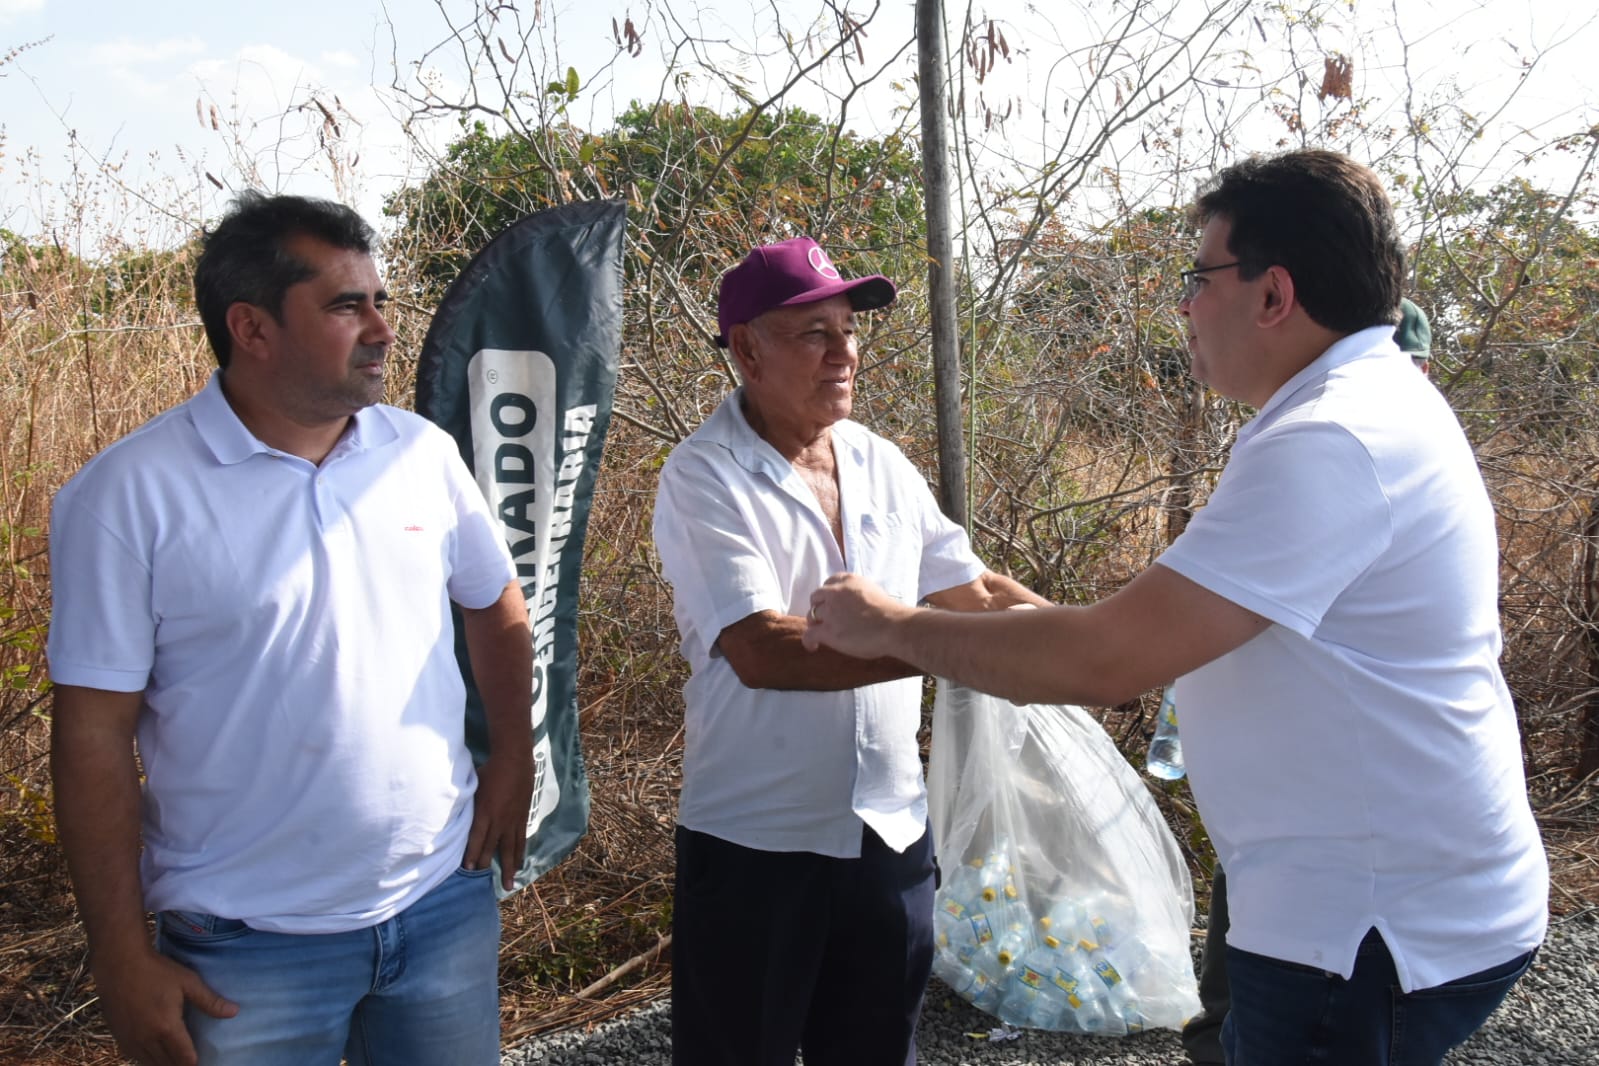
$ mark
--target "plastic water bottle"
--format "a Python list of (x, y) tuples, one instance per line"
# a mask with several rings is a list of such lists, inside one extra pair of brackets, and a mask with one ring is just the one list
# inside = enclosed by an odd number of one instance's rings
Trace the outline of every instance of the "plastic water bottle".
[(1002, 838), (995, 843), (995, 848), (983, 858), (977, 868), (978, 875), (977, 882), (979, 889), (990, 902), (1011, 885), (1013, 880), (1014, 866), (1008, 842)]
[(1113, 1013), (1099, 982), (1089, 967), (1088, 954), (1076, 945), (1063, 943), (1054, 960), (1054, 970), (1049, 979), (1065, 1001), (1058, 1027), (1086, 1033), (1108, 1033), (1120, 1029), (1111, 1022)]
[(1057, 1029), (1061, 1027), (1064, 1017), (1074, 1006), (1067, 1001), (1071, 985), (1063, 987), (1055, 980), (1065, 964), (1062, 945), (1054, 936), (1045, 935), (1043, 940), (1028, 950), (1012, 972), (1000, 1016), (1011, 1024), (1032, 1028)]
[(1002, 987), (981, 970), (970, 967), (939, 951), (934, 958), (933, 973), (960, 996), (981, 1010), (992, 1012), (999, 1006), (1002, 994)]
[(937, 946), (963, 965), (970, 965), (980, 952), (984, 951), (995, 937), (988, 914), (952, 898), (944, 899), (935, 912), (935, 941)]
[(1096, 947), (1106, 947), (1120, 943), (1125, 932), (1133, 927), (1129, 903), (1121, 896), (1099, 892), (1091, 895), (1081, 902), (1080, 941), (1084, 950), (1091, 951)]
[(1018, 899), (1014, 887), (1007, 886), (1007, 895), (999, 910), (998, 934), (995, 941), (995, 952), (997, 961), (1004, 971), (1009, 972), (1036, 943), (1032, 931), (1032, 919), (1025, 904)]
[(1129, 941), (1113, 949), (1103, 945), (1088, 954), (1093, 973), (1103, 985), (1106, 999), (1111, 1009), (1129, 1033), (1141, 1032), (1144, 1028), (1143, 1012), (1134, 986), (1137, 975), (1149, 958), (1148, 950), (1139, 942)]
[(1052, 935), (1064, 945), (1074, 944), (1081, 936), (1080, 930), (1087, 924), (1088, 917), (1085, 909), (1077, 899), (1070, 897), (1062, 897), (1053, 904), (1048, 912), (1040, 921), (1041, 928), (1045, 934)]
[(981, 892), (981, 859), (975, 859), (956, 866), (941, 883), (938, 894), (942, 897), (952, 896), (964, 902)]
[(1165, 780), (1178, 780), (1186, 774), (1174, 698), (1174, 686), (1168, 685), (1164, 690), (1157, 718), (1156, 729), (1150, 744), (1146, 760), (1146, 769), (1152, 776)]

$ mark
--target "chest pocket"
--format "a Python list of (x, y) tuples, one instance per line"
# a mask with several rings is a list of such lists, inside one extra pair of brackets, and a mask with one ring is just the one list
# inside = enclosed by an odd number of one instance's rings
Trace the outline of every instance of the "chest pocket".
[(852, 570), (876, 582), (896, 599), (904, 603), (913, 604), (917, 601), (922, 550), (921, 531), (913, 516), (898, 512), (864, 514), (860, 521), (856, 558), (850, 560)]

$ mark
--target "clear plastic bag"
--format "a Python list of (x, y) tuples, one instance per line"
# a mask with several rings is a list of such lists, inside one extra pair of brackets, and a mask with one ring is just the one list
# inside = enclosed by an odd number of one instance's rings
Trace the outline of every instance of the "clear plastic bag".
[(1193, 910), (1192, 886), (1182, 854), (1144, 783), (1093, 717), (1076, 706), (1024, 706), (940, 681), (934, 709), (929, 786), (930, 813), (942, 876), (935, 909), (935, 974), (962, 997), (1010, 1025), (1111, 1035), (1161, 1028), (1176, 1029), (1200, 1008), (1189, 945)]

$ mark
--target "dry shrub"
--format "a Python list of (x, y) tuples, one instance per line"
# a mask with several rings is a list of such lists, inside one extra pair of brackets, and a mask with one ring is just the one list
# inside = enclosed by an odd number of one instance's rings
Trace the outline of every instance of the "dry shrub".
[[(95, 1006), (87, 975), (86, 948), (55, 839), (47, 762), (49, 709), (43, 650), (50, 606), (47, 537), (49, 503), (56, 489), (95, 452), (199, 388), (210, 366), (190, 297), (186, 252), (143, 253), (116, 240), (92, 246), (10, 242), (0, 252), (0, 516), (0, 792), (0, 1013), (0, 1059), (11, 1063), (100, 1063), (118, 1061)], [(105, 207), (103, 200), (78, 201), (79, 210)]]
[[(50, 606), (44, 535), (54, 489), (96, 450), (200, 388), (212, 365), (188, 295), (189, 252), (144, 256), (118, 246), (92, 256), (9, 253), (0, 272), (0, 525), (6, 557), (0, 571), (0, 854), (0, 1058), (7, 1062), (101, 1063), (115, 1060), (87, 977), (85, 949), (50, 820), (42, 638)], [(654, 313), (648, 350), (629, 349), (587, 536), (580, 632), (581, 729), (592, 799), (591, 829), (570, 859), (504, 905), (503, 1019), (506, 1038), (590, 1023), (665, 993), (668, 981), (673, 821), (681, 770), (683, 662), (649, 527), (657, 472), (672, 442), (662, 425), (697, 426), (730, 386), (723, 362), (690, 327), (693, 313), (680, 304), (647, 312), (635, 292), (628, 303), (632, 321)], [(1187, 506), (1203, 501), (1242, 413), (1232, 405), (1201, 402), (1183, 381), (1161, 376), (1091, 331), (981, 366), (973, 486), (976, 544), (982, 557), (1059, 601), (1085, 602), (1117, 588), (1158, 554)], [(1574, 782), (1574, 713), (1592, 687), (1581, 592), (1582, 529), (1592, 504), (1592, 438), (1581, 425), (1510, 430), (1503, 410), (1489, 430), (1469, 418), (1502, 526), (1507, 673), (1520, 703), (1531, 784), (1556, 870), (1556, 910), (1577, 910), (1599, 899), (1599, 867), (1593, 856), (1599, 797), (1592, 781)], [(924, 319), (907, 284), (902, 307), (867, 321), (858, 417), (894, 441), (930, 476), (936, 467)], [(389, 398), (406, 404), (430, 309), (404, 297), (406, 261), (387, 263), (398, 335)], [(1209, 847), (1184, 784), (1156, 790), (1196, 873), (1209, 868)], [(1155, 708), (1148, 698), (1101, 712), (1101, 720), (1134, 762), (1141, 758)]]

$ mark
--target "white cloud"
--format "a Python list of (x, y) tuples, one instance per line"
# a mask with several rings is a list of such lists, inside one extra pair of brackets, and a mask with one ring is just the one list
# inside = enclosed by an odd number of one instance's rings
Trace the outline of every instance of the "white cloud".
[[(139, 41), (121, 40), (91, 45), (83, 56), (87, 62), (95, 66), (116, 68), (169, 63), (204, 51), (204, 43), (198, 36), (191, 36), (154, 41)], [(25, 2), (25, 0), (0, 0), (0, 4), (11, 2)]]
[(34, 13), (42, 10), (44, 6), (44, 0), (0, 0), (0, 23), (14, 17)]

